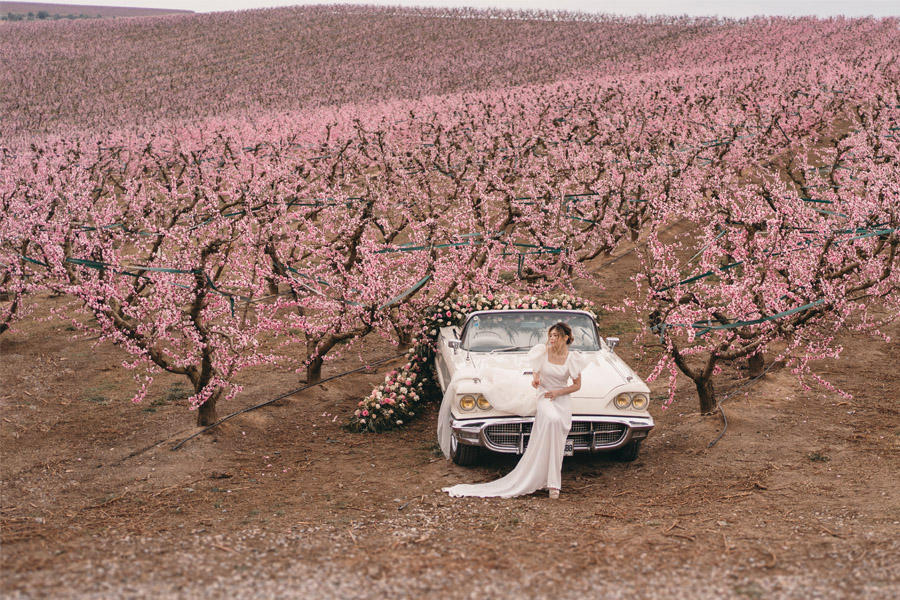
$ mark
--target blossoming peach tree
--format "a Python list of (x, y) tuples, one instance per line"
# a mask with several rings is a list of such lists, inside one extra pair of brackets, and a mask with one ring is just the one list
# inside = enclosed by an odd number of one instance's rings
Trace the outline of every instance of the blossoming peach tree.
[[(754, 360), (777, 340), (810, 348), (800, 360), (834, 347), (827, 330), (871, 324), (862, 304), (897, 315), (898, 240), (896, 19), (755, 21), (737, 24), (647, 20), (609, 21), (602, 17), (581, 36), (559, 36), (556, 21), (534, 21), (541, 51), (467, 77), (473, 65), (494, 64), (440, 51), (425, 71), (387, 60), (369, 40), (358, 49), (356, 63), (379, 71), (342, 87), (301, 61), (291, 62), (291, 88), (302, 94), (273, 94), (254, 65), (235, 78), (213, 71), (178, 78), (173, 92), (155, 93), (156, 74), (146, 72), (146, 23), (115, 23), (117, 59), (84, 71), (59, 60), (37, 80), (19, 65), (34, 64), (39, 28), (15, 28), (0, 43), (11, 66), (0, 77), (13, 103), (0, 128), (0, 332), (28, 313), (29, 298), (44, 290), (68, 295), (90, 330), (124, 348), (134, 357), (128, 366), (180, 374), (191, 381), (201, 424), (214, 419), (216, 399), (237, 393), (237, 372), (256, 365), (292, 364), (300, 347), (309, 382), (320, 377), (322, 364), (370, 332), (394, 330), (403, 346), (417, 336), (410, 362), (361, 405), (350, 428), (380, 431), (409, 419), (421, 398), (438, 326), (459, 322), (473, 308), (504, 306), (472, 290), (543, 293), (627, 239), (647, 241), (641, 320), (672, 325), (654, 333), (669, 352), (660, 369), (676, 373), (679, 361), (703, 383), (723, 360)], [(441, 13), (440, 26), (464, 27), (471, 56), (505, 56), (516, 35), (495, 35), (514, 20), (458, 18)], [(111, 38), (99, 23), (54, 41), (58, 56), (78, 56)], [(323, 32), (358, 16), (329, 10), (283, 14), (294, 19), (324, 18)], [(128, 72), (130, 94), (95, 93)], [(429, 16), (409, 32), (431, 44)], [(270, 31), (264, 14), (240, 21)], [(671, 243), (670, 223), (691, 229)], [(412, 88), (419, 99), (370, 104), (383, 98), (408, 98)], [(641, 52), (606, 52), (623, 42)], [(348, 73), (344, 56), (329, 73)]]
[(593, 313), (593, 303), (589, 300), (566, 294), (525, 295), (521, 296), (489, 293), (477, 293), (469, 295), (460, 295), (440, 302), (427, 311), (421, 322), (420, 330), (407, 354), (407, 362), (399, 368), (387, 373), (383, 382), (375, 387), (369, 395), (359, 401), (358, 406), (347, 422), (347, 429), (354, 432), (383, 432), (400, 427), (414, 417), (422, 404), (438, 395), (432, 374), (436, 343), (440, 328), (462, 325), (471, 312), (483, 310), (544, 309), (549, 310), (583, 310)]
[[(774, 352), (774, 362), (786, 364), (803, 381), (806, 374), (827, 389), (847, 395), (812, 370), (816, 360), (840, 357), (842, 348), (836, 332), (850, 330), (888, 340), (881, 327), (900, 315), (900, 217), (896, 160), (900, 150), (894, 131), (898, 105), (855, 92), (853, 116), (857, 130), (824, 136), (812, 131), (797, 133), (787, 158), (755, 169), (755, 182), (728, 171), (742, 163), (734, 159), (709, 167), (720, 170), (695, 201), (687, 194), (680, 206), (668, 207), (669, 220), (691, 224), (685, 235), (661, 234), (662, 219), (651, 224), (642, 272), (634, 278), (642, 290), (643, 303), (635, 303), (642, 318), (647, 318), (664, 351), (648, 381), (669, 370), (670, 402), (674, 395), (678, 370), (695, 383), (702, 413), (711, 413), (717, 406), (714, 378), (724, 362), (748, 360), (751, 375), (761, 375), (767, 349)], [(754, 151), (735, 144), (733, 153)]]

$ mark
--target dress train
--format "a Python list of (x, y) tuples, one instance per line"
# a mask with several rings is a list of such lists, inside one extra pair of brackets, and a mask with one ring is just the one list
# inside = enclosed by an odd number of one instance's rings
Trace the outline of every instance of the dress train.
[[(527, 410), (533, 405), (535, 417), (528, 445), (519, 462), (509, 474), (497, 480), (479, 484), (461, 484), (443, 489), (452, 496), (499, 497), (507, 498), (528, 494), (544, 488), (561, 488), (561, 472), (566, 439), (572, 423), (571, 395), (563, 395), (552, 400), (543, 396), (547, 391), (567, 387), (570, 380), (576, 378), (586, 365), (584, 358), (571, 352), (564, 365), (556, 365), (546, 360), (546, 347), (539, 344), (528, 355), (534, 371), (540, 372), (541, 386), (536, 391), (531, 391), (526, 402), (521, 393), (514, 388), (507, 388), (507, 394), (500, 395), (503, 386), (490, 386), (494, 391), (494, 397), (485, 395), (493, 404), (502, 398), (509, 399), (507, 405), (516, 405)], [(447, 457), (450, 449), (449, 408), (455, 395), (455, 385), (450, 385), (445, 396), (439, 420), (439, 439)]]

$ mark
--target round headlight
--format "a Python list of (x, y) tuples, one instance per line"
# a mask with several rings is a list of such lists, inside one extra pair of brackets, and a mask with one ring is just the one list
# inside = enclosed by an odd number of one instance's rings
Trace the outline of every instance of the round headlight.
[(636, 394), (632, 400), (632, 405), (634, 409), (639, 410), (645, 410), (649, 404), (649, 400), (647, 396), (643, 394)]
[(469, 395), (465, 395), (460, 398), (459, 403), (460, 408), (465, 411), (471, 411), (475, 409), (476, 403), (475, 397)]
[(479, 394), (476, 399), (476, 404), (480, 410), (491, 410), (492, 406), (490, 403), (483, 395)]
[(614, 401), (616, 408), (623, 409), (627, 408), (631, 402), (631, 397), (627, 394), (623, 393), (618, 395), (617, 395)]

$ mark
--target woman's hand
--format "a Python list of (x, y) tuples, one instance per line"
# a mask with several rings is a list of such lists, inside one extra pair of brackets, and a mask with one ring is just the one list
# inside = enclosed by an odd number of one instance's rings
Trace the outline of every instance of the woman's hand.
[(534, 374), (532, 382), (532, 386), (536, 389), (540, 386), (540, 375), (538, 374)]
[(551, 390), (553, 391), (548, 391), (543, 395), (546, 397), (551, 400), (553, 400), (560, 395), (560, 391), (558, 390)]

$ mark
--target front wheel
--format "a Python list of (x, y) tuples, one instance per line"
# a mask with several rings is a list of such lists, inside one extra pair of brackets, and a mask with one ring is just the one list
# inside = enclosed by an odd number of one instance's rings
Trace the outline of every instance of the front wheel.
[(480, 451), (480, 447), (459, 444), (455, 436), (451, 436), (451, 457), (454, 463), (460, 466), (472, 466), (478, 463)]
[(612, 452), (613, 459), (623, 462), (631, 462), (637, 459), (639, 453), (641, 442), (640, 440), (636, 441), (633, 441), (618, 449)]

